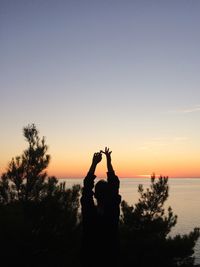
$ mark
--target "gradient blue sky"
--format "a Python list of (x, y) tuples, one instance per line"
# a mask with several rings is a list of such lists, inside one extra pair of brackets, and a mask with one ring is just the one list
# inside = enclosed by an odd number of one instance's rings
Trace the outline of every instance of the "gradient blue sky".
[[(1, 152), (0, 159), (0, 172), (4, 171), (7, 164), (11, 157), (20, 154), (25, 146), (21, 128), (29, 123), (35, 123), (41, 134), (46, 136), (52, 160), (48, 172), (61, 177), (79, 177), (85, 175), (93, 152), (109, 145), (113, 151), (113, 159), (120, 176), (137, 176), (154, 172), (176, 177), (200, 177), (200, 87), (200, 55), (199, 51), (200, 43), (200, 1), (196, 0), (139, 1), (115, 0), (100, 1), (24, 0), (0, 0), (0, 119), (1, 124), (0, 141)], [(105, 172), (105, 163), (98, 174)]]

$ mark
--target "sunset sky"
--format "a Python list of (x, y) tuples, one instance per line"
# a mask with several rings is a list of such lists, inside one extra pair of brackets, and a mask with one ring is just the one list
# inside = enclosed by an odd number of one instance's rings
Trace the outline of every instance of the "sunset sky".
[[(109, 146), (113, 152), (113, 164), (117, 174), (121, 177), (140, 177), (153, 173), (167, 175), (171, 177), (200, 177), (200, 29), (200, 0), (191, 0), (144, 1), (114, 0), (34, 0), (0, 0), (0, 121), (1, 125), (0, 138), (0, 173), (4, 172), (11, 157), (20, 155), (26, 146), (22, 131), (24, 126), (35, 122), (41, 136), (45, 136), (51, 157), (48, 173), (61, 178), (83, 177), (87, 172), (94, 152)], [(103, 178), (106, 171), (105, 158), (95, 174)]]

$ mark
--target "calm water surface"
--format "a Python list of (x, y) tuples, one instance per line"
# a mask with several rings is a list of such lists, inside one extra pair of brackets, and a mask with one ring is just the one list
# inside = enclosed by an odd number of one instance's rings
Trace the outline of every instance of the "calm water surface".
[[(195, 227), (200, 227), (200, 179), (184, 178), (185, 179), (177, 178), (169, 178), (169, 197), (165, 207), (171, 206), (173, 210), (174, 214), (178, 215), (178, 220), (176, 226), (172, 229), (171, 235), (179, 233), (181, 234), (188, 233)], [(147, 188), (150, 184), (150, 179), (144, 178), (136, 178), (128, 179), (124, 178), (120, 180), (120, 192), (122, 199), (126, 200), (129, 204), (133, 204), (137, 202), (139, 197), (137, 190), (139, 184), (143, 184)], [(70, 187), (74, 184), (82, 184), (82, 179), (61, 179), (66, 182), (66, 186)], [(200, 264), (200, 238), (197, 244), (195, 250), (196, 263)]]

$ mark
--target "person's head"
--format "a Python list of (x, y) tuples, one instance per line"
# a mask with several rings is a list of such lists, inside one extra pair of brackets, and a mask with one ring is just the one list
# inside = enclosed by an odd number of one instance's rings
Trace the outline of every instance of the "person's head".
[(108, 185), (107, 181), (103, 180), (101, 180), (97, 182), (95, 186), (95, 193), (94, 195), (97, 200), (98, 203), (104, 203), (106, 201), (108, 194)]

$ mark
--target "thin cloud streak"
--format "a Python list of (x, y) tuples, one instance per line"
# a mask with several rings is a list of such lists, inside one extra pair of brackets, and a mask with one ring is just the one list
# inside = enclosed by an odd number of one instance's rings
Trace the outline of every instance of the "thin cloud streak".
[(178, 110), (170, 111), (170, 113), (175, 113), (184, 114), (193, 113), (200, 112), (200, 105), (197, 105), (197, 106), (189, 108), (182, 109)]

